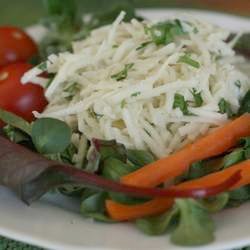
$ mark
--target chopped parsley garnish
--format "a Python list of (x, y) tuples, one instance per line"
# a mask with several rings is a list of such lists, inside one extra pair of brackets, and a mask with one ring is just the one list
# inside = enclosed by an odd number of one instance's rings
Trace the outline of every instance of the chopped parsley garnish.
[(241, 88), (241, 82), (242, 81), (238, 80), (234, 82), (235, 86), (238, 86), (236, 87)]
[(43, 71), (46, 71), (47, 69), (47, 62), (43, 62), (41, 63), (36, 67), (39, 69)]
[(123, 109), (125, 106), (127, 104), (125, 99), (124, 98), (121, 102), (121, 108)]
[(143, 49), (148, 45), (153, 42), (151, 41), (148, 41), (144, 42), (139, 46), (136, 48), (137, 51)]
[(141, 92), (136, 92), (132, 94), (131, 93), (131, 97), (135, 97), (141, 94)]
[(54, 79), (54, 75), (53, 77), (49, 78), (47, 83), (46, 84), (45, 89), (47, 89), (50, 85)]
[(244, 114), (245, 113), (250, 113), (250, 91), (249, 89), (243, 98), (240, 103), (240, 107), (238, 113), (240, 115)]
[(151, 133), (146, 129), (145, 128), (143, 129), (151, 138)]
[(145, 28), (146, 33), (149, 33), (151, 37), (153, 42), (158, 45), (166, 45), (172, 42), (174, 42), (175, 37), (181, 35), (185, 34), (185, 33), (182, 26), (180, 21), (177, 19), (173, 21), (160, 22), (150, 27)]
[(117, 80), (115, 81), (120, 81), (126, 79), (128, 74), (128, 70), (130, 70), (134, 65), (134, 63), (129, 63), (131, 64), (126, 64), (124, 67), (124, 69), (116, 74), (111, 75), (111, 78)]
[(233, 111), (232, 111), (230, 103), (228, 102), (223, 98), (219, 101), (218, 105), (219, 109), (219, 112), (223, 114), (227, 114), (228, 118), (231, 118), (233, 115)]
[(189, 54), (184, 54), (186, 55), (181, 56), (178, 61), (178, 62), (187, 64), (195, 68), (199, 68), (200, 67), (200, 63), (197, 61), (193, 60)]
[(190, 112), (188, 110), (188, 104), (183, 95), (176, 93), (174, 97), (174, 101), (173, 106), (174, 109), (179, 108), (185, 116), (186, 115), (190, 115)]
[(201, 97), (201, 92), (197, 92), (197, 91), (194, 87), (191, 92), (192, 96), (193, 95), (195, 106), (198, 107), (202, 106), (203, 102), (202, 95)]
[(93, 108), (94, 107), (88, 109), (88, 111), (89, 115), (93, 118), (96, 119), (98, 119), (104, 116), (101, 114), (96, 113)]
[(199, 31), (197, 27), (194, 27), (193, 31), (196, 35)]
[(76, 83), (74, 83), (69, 86), (63, 89), (65, 90), (62, 90), (66, 93), (68, 94), (64, 97), (64, 98), (69, 101), (71, 101), (73, 98), (77, 93), (78, 91), (79, 93), (80, 88), (78, 84)]
[(144, 25), (144, 31), (146, 35), (148, 35), (150, 30), (150, 29), (151, 28), (146, 25)]

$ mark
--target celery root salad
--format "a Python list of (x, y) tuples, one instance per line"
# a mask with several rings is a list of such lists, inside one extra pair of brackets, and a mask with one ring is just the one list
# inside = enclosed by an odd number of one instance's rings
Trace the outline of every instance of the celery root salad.
[[(43, 88), (45, 97), (48, 103), (44, 110), (32, 110), (35, 120), (30, 123), (13, 114), (0, 109), (0, 119), (5, 122), (4, 133), (11, 141), (24, 145), (40, 155), (23, 150), (0, 138), (0, 150), (11, 149), (16, 155), (12, 158), (23, 159), (31, 159), (31, 164), (24, 164), (30, 174), (28, 179), (19, 178), (10, 184), (5, 171), (0, 175), (1, 184), (12, 187), (22, 187), (21, 198), (27, 202), (33, 201), (52, 188), (66, 195), (75, 196), (81, 200), (81, 214), (95, 220), (108, 222), (127, 221), (134, 222), (139, 229), (148, 235), (158, 235), (170, 232), (172, 242), (178, 245), (192, 246), (210, 243), (214, 240), (214, 227), (211, 214), (247, 201), (250, 197), (249, 187), (250, 179), (250, 115), (250, 111), (249, 50), (243, 43), (250, 40), (249, 34), (233, 34), (229, 31), (201, 20), (183, 15), (160, 22), (144, 20), (120, 10), (112, 22), (105, 22), (100, 17), (86, 21), (85, 32), (78, 32), (70, 41), (70, 45), (60, 44), (60, 48), (53, 51), (53, 46), (43, 42), (41, 46), (49, 51), (40, 63), (23, 74), (21, 80), (24, 87), (32, 83)], [(11, 158), (0, 160), (0, 171), (3, 166), (2, 161), (11, 165)], [(39, 162), (39, 172), (34, 165), (34, 160)]]

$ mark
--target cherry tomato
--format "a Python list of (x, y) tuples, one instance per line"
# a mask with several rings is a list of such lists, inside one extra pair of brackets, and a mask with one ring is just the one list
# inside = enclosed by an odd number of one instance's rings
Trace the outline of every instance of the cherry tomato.
[(30, 83), (24, 85), (21, 83), (21, 79), (24, 73), (30, 69), (32, 65), (25, 63), (16, 63), (18, 64), (13, 64), (3, 67), (0, 71), (0, 108), (8, 111), (14, 113), (19, 116), (30, 122), (30, 121), (34, 120), (34, 115), (33, 117), (32, 111), (42, 112), (47, 105), (47, 101), (44, 95), (43, 87)]
[(0, 27), (0, 67), (13, 63), (20, 62), (24, 62), (30, 59), (35, 55), (38, 54), (38, 50), (37, 46), (30, 36), (29, 36), (22, 30), (18, 28), (14, 27)]

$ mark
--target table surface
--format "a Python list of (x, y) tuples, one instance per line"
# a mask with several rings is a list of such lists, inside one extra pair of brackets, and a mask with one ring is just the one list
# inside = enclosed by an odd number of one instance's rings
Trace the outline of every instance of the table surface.
[[(182, 8), (190, 8), (207, 9), (211, 10), (227, 12), (246, 16), (250, 16), (250, 0), (178, 0), (126, 0), (134, 3), (137, 8), (169, 8), (173, 7)], [(42, 0), (21, 0), (12, 0), (8, 1), (4, 0), (0, 0), (0, 25), (8, 24), (22, 26), (26, 26), (35, 22), (39, 17), (43, 16), (44, 12), (42, 5)], [(0, 236), (0, 250), (42, 250), (40, 248), (17, 242), (13, 240), (5, 238)], [(107, 8), (107, 0), (75, 0), (78, 2), (80, 11), (87, 12), (97, 10), (97, 5), (99, 9), (103, 9)], [(124, 0), (109, 0), (109, 5), (116, 4)], [(32, 9), (27, 16), (27, 8)], [(246, 250), (250, 250), (250, 246), (243, 249)]]

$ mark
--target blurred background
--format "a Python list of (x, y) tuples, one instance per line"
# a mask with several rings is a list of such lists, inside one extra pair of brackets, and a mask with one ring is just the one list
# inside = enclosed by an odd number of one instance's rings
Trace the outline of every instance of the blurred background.
[[(138, 8), (190, 8), (207, 9), (211, 10), (220, 11), (242, 15), (250, 17), (250, 0), (76, 0), (80, 7), (80, 11), (85, 12), (103, 10), (113, 5), (117, 5), (128, 2), (133, 4), (133, 5)], [(44, 14), (44, 10), (42, 7), (42, 0), (0, 0), (0, 24), (12, 24), (14, 25), (25, 26), (35, 22), (40, 17)]]

